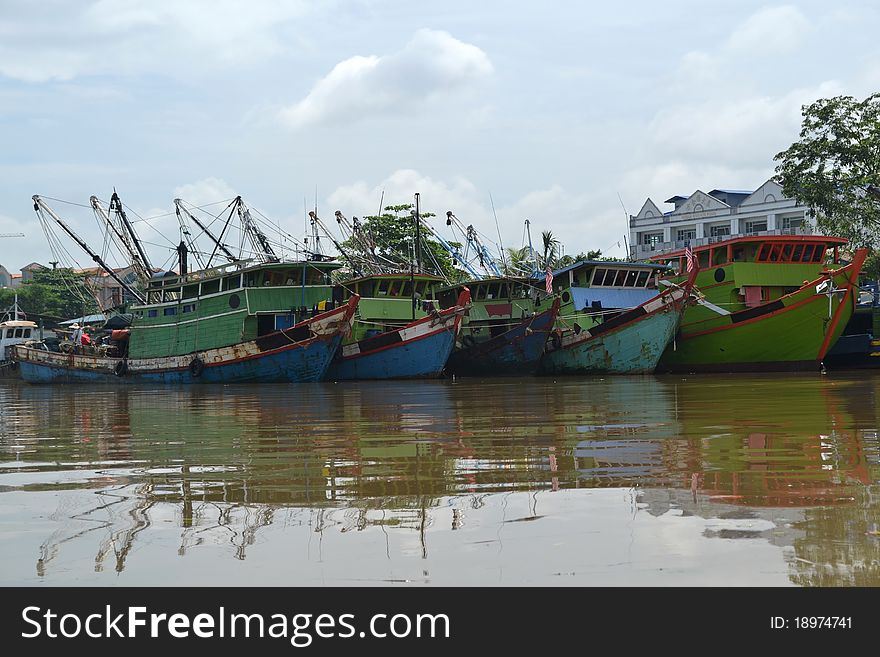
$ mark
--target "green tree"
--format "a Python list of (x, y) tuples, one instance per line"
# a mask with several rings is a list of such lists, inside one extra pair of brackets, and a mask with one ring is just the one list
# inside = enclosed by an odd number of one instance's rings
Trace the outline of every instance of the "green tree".
[(880, 184), (880, 93), (875, 93), (860, 101), (848, 95), (819, 100), (802, 108), (802, 123), (799, 139), (787, 149), (777, 154), (776, 180), (782, 185), (785, 194), (810, 207), (817, 226), (822, 232), (848, 238), (853, 246), (880, 247), (880, 192), (876, 191)]
[[(415, 220), (411, 213), (414, 208), (414, 204), (386, 205), (382, 214), (363, 217), (362, 231), (371, 236), (376, 247), (375, 252), (390, 266), (395, 266), (400, 269), (409, 269), (411, 261), (416, 260), (414, 249), (416, 230)], [(452, 257), (439, 242), (432, 238), (425, 227), (421, 225), (419, 241), (420, 245), (419, 254), (423, 271), (439, 274), (455, 282), (462, 280), (463, 273), (455, 267)], [(358, 244), (352, 237), (342, 243), (343, 248), (362, 257), (367, 257), (361, 251)], [(423, 212), (419, 215), (425, 219), (436, 215), (429, 212)], [(449, 242), (453, 247), (460, 247), (459, 243)]]
[(19, 287), (14, 289), (7, 288), (0, 290), (0, 308), (4, 309), (11, 306), (17, 293), (20, 309), (30, 316), (42, 316), (48, 319), (62, 320), (98, 312), (96, 300), (86, 285), (84, 275), (67, 268), (36, 270), (32, 279), (25, 282)]

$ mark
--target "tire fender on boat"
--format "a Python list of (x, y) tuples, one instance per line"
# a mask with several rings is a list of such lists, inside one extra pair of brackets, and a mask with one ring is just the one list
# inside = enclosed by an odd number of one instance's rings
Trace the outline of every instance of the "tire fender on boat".
[(205, 365), (204, 361), (199, 358), (200, 357), (196, 357), (189, 363), (189, 371), (193, 377), (200, 377), (204, 369)]

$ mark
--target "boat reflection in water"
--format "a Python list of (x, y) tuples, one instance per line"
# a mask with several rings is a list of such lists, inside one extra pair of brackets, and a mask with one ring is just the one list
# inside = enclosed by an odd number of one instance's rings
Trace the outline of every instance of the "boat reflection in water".
[(880, 584), (880, 546), (876, 393), (879, 380), (778, 374), (774, 376), (571, 378), (553, 380), (437, 381), (338, 384), (102, 389), (83, 390), (12, 385), (0, 386), (1, 491), (8, 511), (0, 521), (0, 543), (8, 557), (0, 571), (4, 583), (107, 583), (106, 573), (117, 572), (123, 584), (349, 584), (363, 582), (636, 584), (641, 583)]

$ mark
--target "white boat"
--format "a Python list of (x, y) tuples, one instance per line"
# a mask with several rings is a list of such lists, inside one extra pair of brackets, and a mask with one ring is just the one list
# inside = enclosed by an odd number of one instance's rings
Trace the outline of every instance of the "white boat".
[(16, 364), (12, 357), (12, 347), (39, 340), (38, 326), (35, 322), (27, 320), (18, 305), (16, 296), (14, 304), (4, 315), (0, 324), (0, 376), (7, 376), (14, 372)]

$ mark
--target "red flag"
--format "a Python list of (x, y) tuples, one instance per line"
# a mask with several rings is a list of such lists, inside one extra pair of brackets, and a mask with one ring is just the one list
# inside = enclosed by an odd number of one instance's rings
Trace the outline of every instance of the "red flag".
[(545, 284), (546, 282), (546, 291), (548, 294), (552, 294), (553, 288), (552, 289), (553, 274), (549, 264), (549, 262), (546, 267)]

